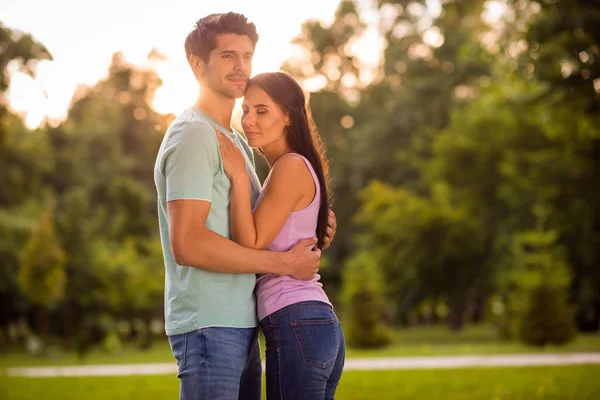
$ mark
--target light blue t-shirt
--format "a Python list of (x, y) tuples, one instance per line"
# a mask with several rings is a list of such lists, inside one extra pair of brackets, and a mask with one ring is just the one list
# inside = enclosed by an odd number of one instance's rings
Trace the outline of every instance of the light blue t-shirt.
[(242, 151), (251, 183), (251, 200), (253, 205), (258, 197), (261, 185), (254, 170), (254, 160), (252, 150), (238, 132), (224, 128), (199, 108), (190, 107), (174, 120), (165, 134), (157, 156), (154, 173), (158, 197), (158, 211), (161, 240), (166, 271), (165, 286), (165, 326), (167, 335), (181, 334), (209, 326), (244, 327), (255, 327), (257, 323), (254, 294), (255, 274), (231, 274), (210, 272), (194, 267), (177, 265), (172, 254), (168, 227), (167, 202), (180, 199), (205, 200), (211, 203), (210, 211), (205, 224), (208, 229), (226, 238), (231, 238), (229, 209), (231, 184), (224, 171), (215, 129), (225, 132)]

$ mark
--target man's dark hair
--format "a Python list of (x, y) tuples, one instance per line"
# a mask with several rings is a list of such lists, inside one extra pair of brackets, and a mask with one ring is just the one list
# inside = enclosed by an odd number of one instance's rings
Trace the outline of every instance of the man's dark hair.
[(216, 47), (216, 36), (219, 34), (233, 33), (239, 35), (246, 35), (251, 39), (254, 49), (259, 37), (257, 33), (255, 24), (249, 21), (244, 15), (232, 12), (226, 13), (212, 14), (198, 20), (194, 29), (188, 35), (185, 42), (186, 57), (189, 63), (192, 54), (201, 58), (204, 62), (208, 62), (210, 52)]

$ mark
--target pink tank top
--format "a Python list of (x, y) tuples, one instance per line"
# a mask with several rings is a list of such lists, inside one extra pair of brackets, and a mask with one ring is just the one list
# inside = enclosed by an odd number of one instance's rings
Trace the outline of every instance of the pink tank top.
[[(304, 301), (320, 301), (331, 304), (319, 281), (320, 275), (316, 274), (312, 281), (302, 281), (286, 276), (281, 276), (273, 274), (260, 274), (257, 280), (256, 288), (258, 321), (271, 314), (291, 304)], [(312, 166), (306, 158), (296, 153), (288, 153), (282, 157), (295, 156), (303, 159), (311, 173), (316, 189), (315, 197), (307, 207), (299, 211), (291, 213), (278, 234), (267, 249), (271, 251), (282, 252), (286, 251), (301, 240), (309, 238), (316, 237), (316, 232), (320, 201), (320, 184)], [(262, 200), (270, 180), (270, 173), (265, 182), (255, 205), (255, 210)], [(275, 167), (276, 163), (271, 170)]]

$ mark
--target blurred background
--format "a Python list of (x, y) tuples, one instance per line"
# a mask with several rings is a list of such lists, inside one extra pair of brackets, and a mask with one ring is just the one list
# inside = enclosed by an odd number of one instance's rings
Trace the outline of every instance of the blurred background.
[[(197, 98), (197, 85), (185, 59), (183, 40), (198, 18), (214, 12), (237, 11), (256, 23), (260, 35), (252, 73), (283, 70), (295, 76), (309, 93), (312, 113), (331, 159), (331, 183), (338, 228), (333, 246), (322, 255), (321, 279), (342, 320), (351, 358), (413, 355), (600, 352), (600, 4), (595, 0), (308, 0), (300, 2), (222, 0), (217, 4), (195, 1), (108, 1), (99, 2), (4, 0), (0, 6), (0, 354), (0, 368), (20, 366), (173, 362), (163, 328), (164, 269), (158, 230), (153, 168), (159, 144), (170, 122)], [(578, 366), (553, 369), (505, 369), (493, 380), (488, 372), (425, 374), (421, 372), (352, 373), (340, 387), (340, 398), (369, 398), (373, 385), (394, 398), (599, 398), (598, 368)], [(0, 385), (7, 398), (69, 398), (81, 395), (67, 379), (52, 389), (6, 377)], [(176, 377), (123, 379), (113, 386), (106, 398), (124, 398), (150, 384), (146, 398), (177, 396)], [(257, 154), (259, 177), (265, 178), (268, 166)], [(239, 102), (231, 124), (240, 127)], [(481, 393), (471, 390), (481, 383)]]

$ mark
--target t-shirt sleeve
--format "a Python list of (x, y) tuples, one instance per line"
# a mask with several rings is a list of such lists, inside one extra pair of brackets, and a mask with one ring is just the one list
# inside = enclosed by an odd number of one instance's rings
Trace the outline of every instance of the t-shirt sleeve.
[(162, 161), (163, 171), (166, 182), (166, 195), (167, 201), (182, 199), (192, 199), (212, 202), (213, 181), (218, 168), (218, 144), (213, 129), (206, 124), (194, 122), (185, 125), (182, 129), (172, 133), (168, 140), (167, 147)]

